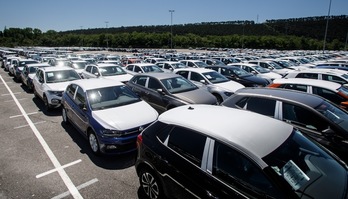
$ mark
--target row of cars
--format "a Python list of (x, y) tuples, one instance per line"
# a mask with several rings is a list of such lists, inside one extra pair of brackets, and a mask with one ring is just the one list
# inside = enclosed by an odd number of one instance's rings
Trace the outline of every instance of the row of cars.
[[(171, 73), (145, 72), (131, 76), (129, 80), (110, 80), (101, 64), (96, 64), (98, 72), (89, 71), (96, 76), (80, 78), (84, 73), (78, 74), (74, 69), (66, 67), (43, 67), (37, 68), (33, 78), (33, 87), (34, 95), (41, 98), (46, 104), (47, 111), (61, 105), (63, 122), (71, 124), (87, 138), (94, 153), (126, 153), (138, 148), (138, 157), (135, 165), (141, 187), (149, 198), (175, 197), (182, 198), (309, 198), (347, 198), (347, 165), (337, 157), (345, 157), (346, 151), (342, 154), (335, 152), (346, 149), (347, 131), (347, 112), (321, 97), (303, 92), (272, 88), (245, 88), (241, 83), (235, 90), (219, 91), (226, 96), (219, 102), (208, 85), (230, 82), (230, 80), (215, 70), (198, 68), (188, 68), (176, 69)], [(121, 77), (126, 68), (118, 68), (113, 65), (114, 69), (109, 77)], [(175, 100), (180, 95), (181, 102), (170, 107), (161, 105)], [(62, 86), (63, 90), (57, 91), (52, 85)], [(201, 101), (184, 101), (194, 97)]]

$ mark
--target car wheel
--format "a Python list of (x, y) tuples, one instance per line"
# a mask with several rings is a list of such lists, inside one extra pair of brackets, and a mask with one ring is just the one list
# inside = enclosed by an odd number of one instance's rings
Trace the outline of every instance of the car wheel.
[(153, 199), (159, 199), (164, 197), (162, 189), (160, 182), (156, 176), (154, 174), (152, 170), (146, 169), (141, 169), (140, 172), (139, 179), (140, 185), (148, 198)]
[(213, 94), (216, 98), (217, 99), (217, 103), (220, 104), (224, 101), (223, 100), (221, 96), (217, 94)]
[(45, 108), (46, 111), (50, 111), (51, 109), (51, 105), (50, 105), (46, 96), (45, 94), (43, 97), (43, 99), (45, 107)]
[(90, 147), (92, 150), (92, 152), (96, 155), (100, 155), (100, 146), (98, 142), (97, 138), (95, 134), (92, 130), (89, 130), (88, 134), (88, 138)]
[(62, 118), (64, 123), (66, 124), (70, 124), (69, 118), (68, 118), (66, 109), (63, 107), (62, 108)]

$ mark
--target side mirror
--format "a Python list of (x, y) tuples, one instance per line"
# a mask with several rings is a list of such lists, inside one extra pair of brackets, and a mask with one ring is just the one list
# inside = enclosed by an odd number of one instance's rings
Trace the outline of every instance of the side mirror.
[(42, 79), (41, 77), (37, 80), (41, 83), (44, 83), (43, 77)]
[(157, 88), (157, 92), (160, 94), (165, 95), (165, 91), (164, 93), (163, 89), (159, 88), (158, 90)]
[(79, 105), (78, 103), (79, 108), (84, 111), (88, 110), (86, 109), (86, 105), (84, 103), (80, 103)]
[(207, 84), (205, 80), (200, 80), (199, 82), (206, 85)]

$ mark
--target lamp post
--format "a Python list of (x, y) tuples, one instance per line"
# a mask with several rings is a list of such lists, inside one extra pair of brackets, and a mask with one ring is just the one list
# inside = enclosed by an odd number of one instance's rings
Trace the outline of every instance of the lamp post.
[(332, 0), (330, 0), (329, 6), (327, 19), (326, 22), (326, 26), (324, 39), (323, 48), (323, 55), (325, 53), (326, 41), (328, 27), (330, 12), (331, 8), (331, 4)]
[(175, 12), (175, 10), (169, 10), (169, 11), (171, 15), (171, 49), (173, 49), (173, 42), (172, 44), (173, 40), (173, 35), (172, 26), (173, 16), (173, 12)]
[[(108, 27), (108, 23), (110, 22), (106, 21), (105, 20), (106, 27), (106, 31), (107, 31)], [(108, 50), (108, 38), (106, 34), (106, 38), (107, 48)], [(107, 33), (107, 32), (106, 32), (106, 33)]]

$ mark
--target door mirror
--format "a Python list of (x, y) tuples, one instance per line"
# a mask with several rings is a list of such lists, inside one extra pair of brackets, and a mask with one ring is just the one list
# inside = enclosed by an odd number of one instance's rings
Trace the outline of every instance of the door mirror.
[(164, 93), (163, 89), (160, 88), (155, 90), (160, 94), (165, 95), (165, 91)]

